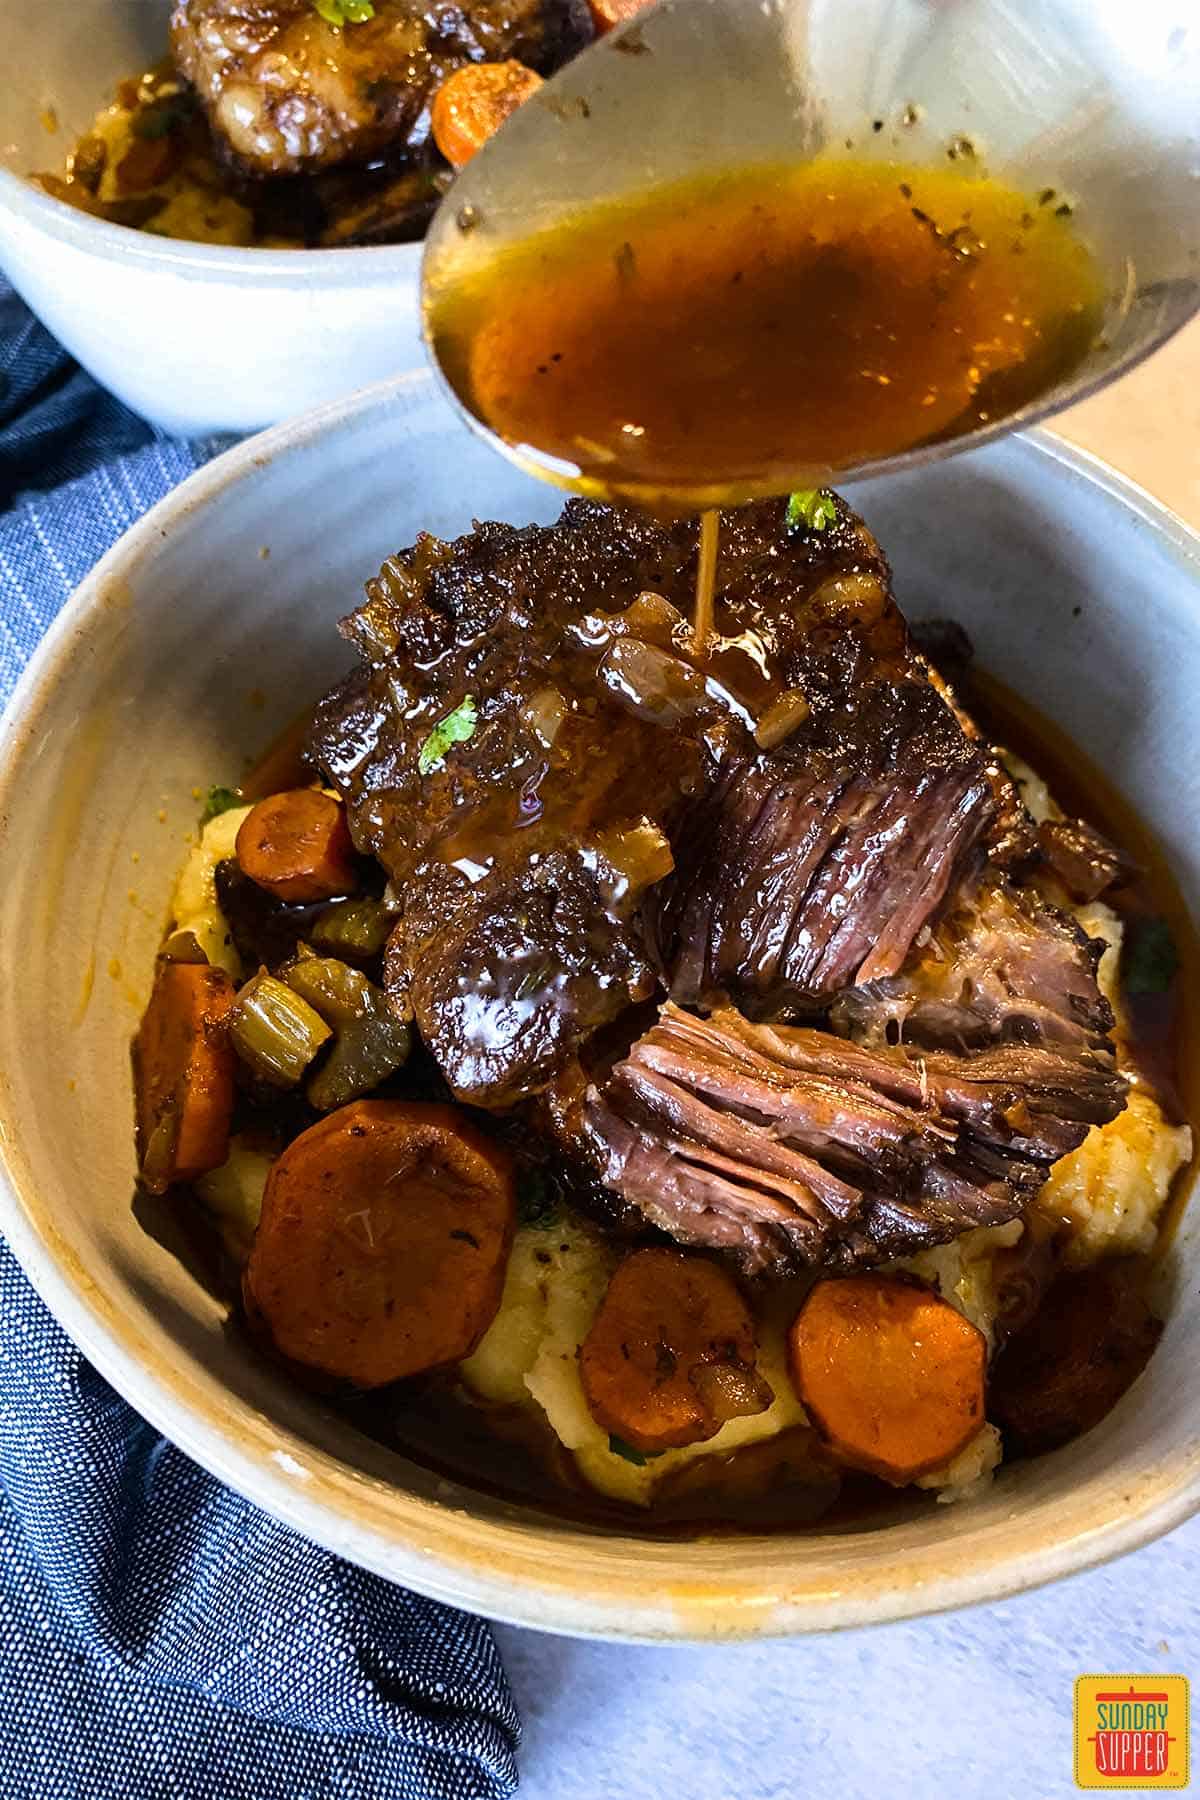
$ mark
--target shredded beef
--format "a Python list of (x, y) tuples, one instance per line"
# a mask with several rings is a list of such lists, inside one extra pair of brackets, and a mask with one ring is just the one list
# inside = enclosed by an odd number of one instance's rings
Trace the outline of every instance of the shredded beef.
[(810, 1028), (754, 1024), (730, 1009), (703, 1020), (668, 1003), (656, 1022), (584, 1101), (584, 1133), (606, 1184), (681, 1241), (735, 1251), (750, 1272), (809, 1264), (847, 1266), (878, 1261), (945, 1241), (974, 1226), (1000, 1224), (1016, 1216), (1041, 1184), (1050, 1165), (1121, 1108), (1126, 1086), (1106, 1053), (1068, 1054), (1043, 1046), (1008, 1044), (962, 1056), (933, 1052), (915, 1057), (903, 1048), (870, 1049)]

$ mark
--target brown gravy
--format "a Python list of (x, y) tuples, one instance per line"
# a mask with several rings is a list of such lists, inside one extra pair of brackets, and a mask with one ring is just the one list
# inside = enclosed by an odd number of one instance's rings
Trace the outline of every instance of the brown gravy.
[(795, 167), (749, 168), (586, 211), (574, 223), (529, 237), (441, 291), (433, 271), (425, 326), (443, 369), (465, 404), (503, 439), (553, 461), (550, 476), (585, 491), (680, 513), (820, 484), (840, 470), (968, 431), (1020, 409), (1080, 362), (1096, 334), (1104, 297), (1098, 267), (1070, 221), (1070, 206), (1050, 189), (1034, 197), (980, 174), (971, 158), (937, 169), (846, 157)]
[[(1132, 1048), (1139, 1066), (1170, 1118), (1195, 1124), (1200, 1118), (1200, 1018), (1187, 1002), (1200, 976), (1200, 944), (1185, 901), (1157, 840), (1103, 771), (1084, 755), (1050, 719), (993, 677), (975, 670), (960, 689), (968, 710), (988, 737), (1020, 754), (1045, 780), (1056, 801), (1068, 814), (1088, 820), (1124, 850), (1139, 867), (1130, 880), (1104, 898), (1131, 926), (1148, 919), (1164, 919), (1179, 957), (1171, 983), (1160, 992), (1125, 996), (1131, 1024)], [(1160, 1229), (1160, 1250), (1165, 1246), (1177, 1220), (1178, 1201)], [(1178, 1197), (1187, 1190), (1183, 1171), (1174, 1191)]]
[[(782, 1450), (780, 1476), (762, 1492), (746, 1493), (733, 1457), (714, 1458), (717, 1491), (704, 1489), (693, 1472), (681, 1490), (648, 1512), (608, 1499), (585, 1486), (544, 1420), (516, 1408), (498, 1412), (474, 1404), (447, 1378), (430, 1378), (424, 1382), (330, 1401), (365, 1434), (451, 1479), (515, 1504), (534, 1507), (589, 1526), (664, 1539), (756, 1532), (845, 1531), (880, 1528), (934, 1504), (933, 1496), (910, 1489), (895, 1490), (854, 1471), (833, 1471), (802, 1428)], [(1200, 977), (1200, 948), (1173, 878), (1152, 835), (1104, 777), (1044, 716), (997, 681), (974, 671), (957, 685), (965, 704), (989, 737), (1027, 759), (1067, 811), (1087, 818), (1136, 859), (1140, 873), (1105, 899), (1127, 920), (1150, 916), (1168, 920), (1179, 955), (1179, 968), (1166, 993), (1146, 997), (1132, 1009), (1133, 1051), (1167, 1107), (1182, 1119), (1200, 1120), (1200, 1029), (1184, 999)], [(1055, 1292), (1073, 1310), (1074, 1343), (1099, 1341), (1105, 1321), (1127, 1309), (1136, 1313), (1183, 1204), (1190, 1171), (1182, 1171), (1154, 1255), (1104, 1264), (1098, 1281), (1064, 1277)], [(229, 1329), (244, 1332), (237, 1306), (239, 1279), (201, 1209), (140, 1196), (135, 1205), (142, 1226), (184, 1261), (205, 1286), (227, 1298), (233, 1308)], [(307, 716), (284, 732), (246, 780), (256, 795), (292, 768)], [(1153, 1341), (1130, 1331), (1111, 1351), (1127, 1356), (1123, 1379), (1113, 1381), (1106, 1409), (1139, 1371)], [(1082, 1397), (1077, 1431), (1096, 1423), (1086, 1410), (1096, 1399), (1091, 1383)], [(773, 1455), (773, 1440), (741, 1455)], [(1088, 1322), (1102, 1297), (1102, 1316)]]

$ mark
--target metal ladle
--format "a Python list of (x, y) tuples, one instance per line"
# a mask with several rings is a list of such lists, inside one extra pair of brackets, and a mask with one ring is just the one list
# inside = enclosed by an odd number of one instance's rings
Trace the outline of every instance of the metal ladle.
[[(448, 392), (476, 430), (518, 464), (565, 487), (586, 486), (577, 469), (537, 445), (506, 443), (474, 415), (440, 369), (427, 326), (440, 299), (531, 233), (569, 222), (586, 208), (661, 186), (757, 164), (799, 163), (852, 143), (854, 155), (945, 167), (948, 146), (964, 134), (982, 150), (988, 172), (1031, 194), (1051, 188), (1072, 198), (1077, 226), (1096, 257), (1108, 294), (1101, 329), (1081, 363), (1018, 411), (957, 436), (837, 471), (838, 481), (927, 462), (1050, 416), (1117, 378), (1168, 339), (1200, 307), (1200, 4), (1192, 0), (869, 0), (663, 0), (595, 44), (529, 100), (457, 177), (428, 234), (421, 277), (427, 344)], [(773, 492), (791, 486), (782, 471)]]

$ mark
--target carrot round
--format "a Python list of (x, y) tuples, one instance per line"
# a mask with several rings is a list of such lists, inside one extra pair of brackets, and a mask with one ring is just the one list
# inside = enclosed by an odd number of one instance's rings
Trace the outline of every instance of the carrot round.
[(248, 1312), (289, 1360), (364, 1389), (458, 1363), (472, 1352), (498, 1310), (514, 1224), (514, 1189), (509, 1157), (448, 1106), (367, 1099), (339, 1109), (295, 1139), (271, 1167), (260, 1223), (243, 1279)]
[(817, 1281), (788, 1333), (790, 1366), (795, 1388), (815, 1427), (843, 1461), (900, 1486), (951, 1461), (985, 1424), (986, 1341), (974, 1325), (931, 1290), (896, 1277), (868, 1274)]
[(316, 788), (302, 788), (276, 793), (256, 803), (238, 830), (235, 848), (237, 863), (243, 873), (279, 900), (290, 903), (312, 903), (347, 894), (357, 886), (353, 847), (342, 804)]
[(512, 114), (543, 84), (541, 76), (517, 60), (503, 62), (470, 64), (456, 70), (436, 92), (431, 111), (431, 129), (438, 149), (453, 167), (462, 168)]
[(589, 0), (589, 7), (595, 32), (601, 34), (631, 19), (648, 7), (652, 0)]
[(224, 1022), (235, 997), (234, 985), (225, 971), (206, 964), (159, 960), (152, 994), (135, 1039), (134, 1057), (140, 1172), (144, 1187), (160, 1194), (175, 1182), (185, 1182), (220, 1166), (227, 1159), (234, 1094), (235, 1057)]
[(286, 789), (302, 785), (306, 778), (305, 750), (313, 722), (313, 707), (309, 705), (287, 724), (267, 746), (243, 776), (238, 791), (245, 801), (254, 802)]
[(717, 1264), (667, 1248), (634, 1251), (616, 1269), (580, 1351), (581, 1378), (589, 1409), (600, 1426), (639, 1452), (654, 1452), (707, 1440), (731, 1417), (765, 1410), (774, 1396), (755, 1371), (756, 1347), (754, 1319), (733, 1278)]

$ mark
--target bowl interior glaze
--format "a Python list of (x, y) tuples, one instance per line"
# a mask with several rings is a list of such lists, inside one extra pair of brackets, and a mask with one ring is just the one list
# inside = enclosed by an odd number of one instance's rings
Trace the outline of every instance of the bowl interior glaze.
[(118, 81), (159, 61), (166, 52), (170, 0), (72, 0), (71, 5), (29, 7), (7, 0), (2, 9), (6, 48), (6, 79), (0, 85), (0, 162), (17, 176), (60, 167), (65, 154), (111, 97)]

